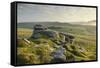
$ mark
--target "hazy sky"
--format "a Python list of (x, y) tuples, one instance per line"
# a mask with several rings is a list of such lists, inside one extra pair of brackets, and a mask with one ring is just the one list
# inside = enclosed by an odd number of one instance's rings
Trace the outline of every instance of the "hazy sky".
[(96, 8), (81, 7), (77, 7), (67, 6), (55, 6), (45, 5), (41, 5), (27, 4), (18, 4), (17, 13), (18, 14), (17, 17), (18, 22), (35, 22), (50, 21), (65, 22), (79, 22), (83, 21), (81, 22), (85, 21), (96, 20)]

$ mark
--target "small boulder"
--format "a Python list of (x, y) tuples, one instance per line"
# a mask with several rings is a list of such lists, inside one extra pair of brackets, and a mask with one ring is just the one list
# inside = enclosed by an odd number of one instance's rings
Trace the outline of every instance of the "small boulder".
[(54, 63), (56, 62), (57, 63), (62, 62), (66, 62), (66, 56), (64, 55), (65, 49), (63, 47), (59, 47), (54, 53), (53, 51), (52, 57), (53, 55), (53, 59), (50, 61)]

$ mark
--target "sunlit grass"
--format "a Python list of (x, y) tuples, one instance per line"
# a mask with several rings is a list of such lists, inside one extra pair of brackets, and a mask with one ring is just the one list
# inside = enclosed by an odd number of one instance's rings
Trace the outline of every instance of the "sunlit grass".
[[(17, 56), (18, 58), (17, 63), (20, 64), (35, 64), (50, 63), (50, 62), (52, 59), (51, 53), (57, 49), (58, 48), (60, 47), (54, 42), (55, 40), (52, 40), (47, 37), (43, 36), (42, 37), (42, 38), (35, 40), (37, 39), (34, 39), (30, 38), (32, 34), (33, 30), (32, 32), (32, 29), (18, 28), (17, 33), (17, 34), (20, 39), (18, 39), (17, 52)], [(65, 51), (66, 58), (66, 62), (77, 61), (81, 61), (96, 60), (96, 37), (93, 33), (93, 35), (86, 34), (88, 33), (84, 34), (86, 32), (81, 32), (81, 31), (80, 29), (78, 33), (78, 29), (76, 32), (72, 30), (70, 32), (70, 29), (64, 29), (62, 30), (58, 30), (56, 31), (60, 31), (64, 32), (62, 31), (68, 32), (74, 36), (75, 38), (73, 44), (69, 45), (67, 45), (65, 46), (66, 52)], [(58, 38), (57, 37), (56, 42), (59, 42), (59, 40), (63, 40), (63, 38), (61, 35), (60, 38)], [(23, 39), (25, 38), (29, 41), (31, 42), (29, 43), (27, 42)], [(82, 52), (80, 51), (81, 49), (79, 48), (83, 48), (83, 50), (86, 50)]]

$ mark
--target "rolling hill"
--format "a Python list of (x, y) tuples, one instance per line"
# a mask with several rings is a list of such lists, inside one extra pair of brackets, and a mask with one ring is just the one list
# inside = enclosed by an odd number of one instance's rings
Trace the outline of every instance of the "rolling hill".
[(39, 24), (41, 24), (48, 27), (50, 29), (51, 29), (64, 32), (70, 33), (74, 34), (72, 33), (77, 34), (77, 33), (80, 34), (78, 33), (89, 35), (95, 35), (96, 33), (96, 26), (86, 25), (82, 25), (72, 24), (66, 23), (52, 22), (37, 22), (31, 23), (33, 22), (29, 23), (18, 23), (17, 26), (19, 28), (24, 28), (33, 29), (34, 25)]

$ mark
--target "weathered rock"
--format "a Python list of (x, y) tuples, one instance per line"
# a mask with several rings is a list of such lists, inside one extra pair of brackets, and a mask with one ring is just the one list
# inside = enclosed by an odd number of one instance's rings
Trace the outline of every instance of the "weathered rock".
[(47, 27), (46, 27), (42, 25), (38, 24), (34, 26), (34, 32), (36, 33), (47, 30)]
[(50, 61), (54, 63), (56, 62), (57, 63), (62, 62), (66, 62), (66, 56), (64, 55), (65, 49), (62, 47), (58, 48), (54, 53), (53, 51), (52, 57), (53, 55), (53, 59)]
[[(43, 27), (45, 26), (38, 24), (40, 25), (35, 25), (34, 28), (33, 33), (31, 37), (35, 39), (37, 39), (45, 36), (53, 40), (57, 40), (58, 41), (53, 41), (58, 45), (62, 45), (63, 46), (67, 43), (73, 44), (72, 43), (74, 40), (74, 36), (61, 32), (57, 32), (57, 31), (50, 30), (46, 27)], [(63, 36), (61, 38), (63, 39), (59, 39), (60, 37), (61, 34)]]
[(24, 38), (23, 40), (29, 44), (31, 43), (28, 39)]
[(72, 42), (73, 42), (75, 37), (69, 34), (68, 34), (61, 32), (59, 33), (65, 36), (65, 41), (72, 44)]
[(34, 38), (40, 38), (41, 36), (41, 34), (51, 38), (51, 37), (54, 38), (57, 36), (57, 32), (55, 31), (48, 30), (46, 26), (45, 28), (43, 25), (35, 25), (34, 28), (32, 36)]
[(57, 38), (58, 37), (58, 33), (56, 31), (52, 31), (48, 30), (46, 31), (40, 32), (50, 38)]
[(32, 36), (32, 38), (36, 39), (41, 38), (41, 34), (39, 33), (34, 33)]

